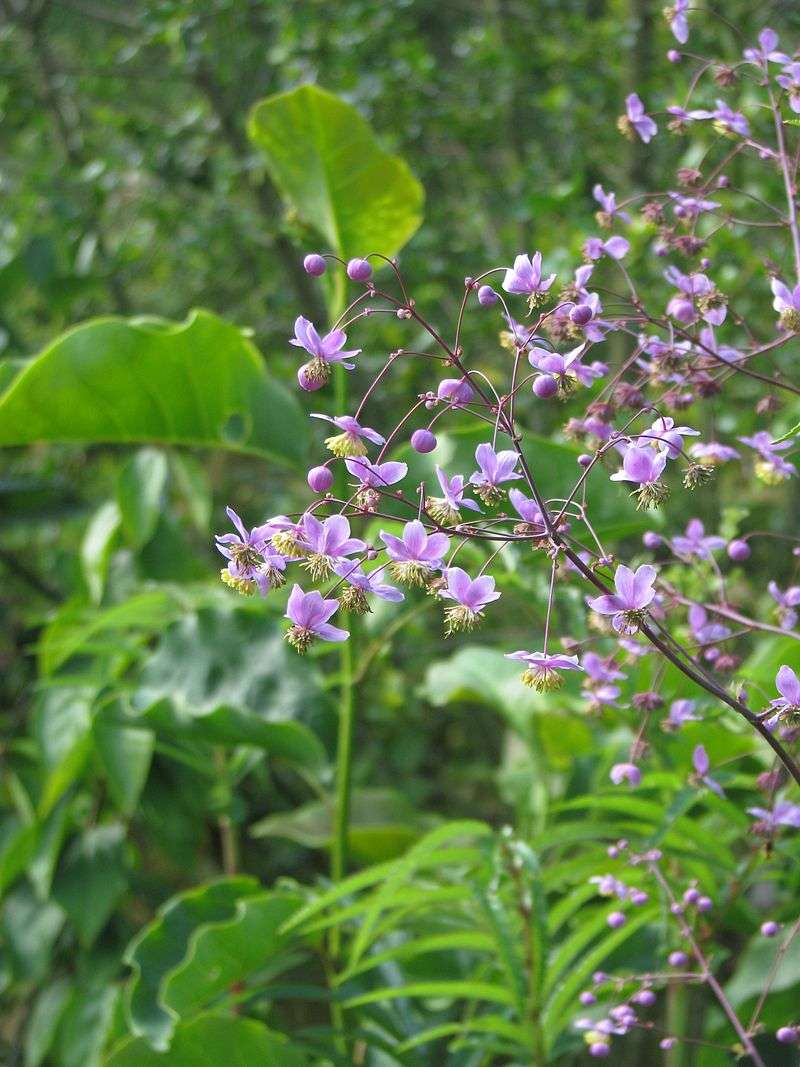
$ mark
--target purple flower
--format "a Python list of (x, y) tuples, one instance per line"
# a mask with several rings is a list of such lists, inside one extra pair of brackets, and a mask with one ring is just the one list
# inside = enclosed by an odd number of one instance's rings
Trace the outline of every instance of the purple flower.
[(725, 547), (726, 543), (724, 538), (712, 535), (706, 535), (702, 521), (696, 518), (690, 520), (683, 535), (676, 536), (672, 542), (673, 548), (677, 555), (690, 558), (695, 556), (701, 559), (710, 559), (712, 551)]
[(697, 721), (702, 721), (700, 716), (695, 713), (696, 702), (689, 699), (679, 699), (672, 702), (669, 709), (668, 717), (661, 724), (664, 729), (669, 730), (679, 730), (686, 722)]
[(710, 762), (706, 751), (703, 745), (697, 745), (693, 752), (693, 766), (698, 779), (715, 793), (719, 796), (724, 797), (724, 792), (719, 784), (714, 779), (709, 776)]
[(532, 257), (522, 254), (516, 256), (513, 267), (506, 270), (502, 286), (507, 292), (514, 294), (527, 295), (529, 299), (529, 303), (532, 307), (551, 287), (556, 275), (552, 274), (544, 279), (542, 275), (542, 255), (537, 250)]
[(775, 714), (772, 718), (772, 722), (783, 720), (793, 725), (800, 715), (800, 680), (794, 670), (787, 665), (782, 665), (776, 674), (776, 687), (781, 696), (771, 701), (769, 707)]
[(777, 76), (776, 80), (781, 87), (787, 92), (789, 104), (791, 108), (796, 114), (800, 114), (800, 62), (790, 62), (783, 69), (782, 73)]
[(785, 800), (781, 800), (776, 803), (771, 811), (760, 807), (747, 808), (747, 813), (757, 819), (761, 825), (757, 828), (763, 833), (768, 834), (775, 832), (781, 826), (787, 826), (800, 829), (800, 805), (793, 804)]
[(603, 224), (609, 225), (612, 219), (617, 218), (626, 223), (630, 223), (631, 219), (630, 215), (625, 211), (618, 209), (616, 203), (616, 197), (614, 192), (606, 193), (599, 183), (594, 186), (592, 191), (594, 199), (601, 207), (598, 217), (602, 219)]
[(521, 650), (509, 654), (505, 654), (505, 658), (520, 660), (526, 663), (526, 669), (522, 676), (523, 683), (539, 692), (547, 692), (559, 689), (563, 684), (563, 679), (558, 672), (562, 670), (582, 670), (577, 657), (560, 654), (549, 654), (545, 652), (529, 652)]
[(321, 521), (313, 514), (307, 512), (301, 519), (298, 543), (307, 554), (302, 566), (307, 569), (315, 580), (323, 578), (330, 574), (336, 564), (354, 553), (364, 551), (367, 547), (362, 540), (350, 537), (350, 527), (348, 519), (342, 515), (333, 515)]
[(776, 582), (772, 579), (768, 585), (768, 591), (777, 604), (777, 612), (781, 628), (788, 630), (793, 629), (797, 622), (798, 615), (795, 609), (800, 603), (800, 586), (789, 587), (785, 592), (781, 591)]
[(621, 121), (620, 126), (624, 132), (635, 131), (646, 145), (657, 133), (657, 125), (650, 116), (646, 114), (644, 106), (640, 98), (635, 92), (626, 97), (626, 114)]
[(342, 416), (332, 417), (319, 413), (312, 413), (311, 417), (323, 420), (334, 425), (343, 432), (326, 438), (325, 444), (334, 455), (341, 457), (363, 456), (368, 451), (362, 440), (367, 440), (378, 445), (385, 444), (385, 438), (373, 429), (361, 426), (357, 419), (351, 416)]
[(341, 608), (362, 615), (370, 610), (367, 599), (367, 593), (390, 602), (400, 602), (404, 600), (404, 594), (394, 586), (380, 581), (384, 567), (375, 568), (371, 573), (364, 572), (360, 563), (354, 563), (350, 560), (342, 560), (333, 567), (335, 573), (349, 584), (341, 597)]
[(613, 660), (601, 657), (593, 651), (589, 651), (583, 656), (582, 665), (589, 679), (600, 682), (612, 682), (625, 679), (627, 675), (623, 672), (618, 670)]
[(342, 330), (333, 330), (321, 338), (313, 323), (300, 315), (295, 321), (295, 337), (290, 340), (290, 344), (303, 349), (312, 356), (312, 360), (304, 365), (298, 373), (298, 379), (302, 387), (311, 390), (319, 388), (329, 380), (330, 373), (329, 364), (338, 363), (350, 371), (356, 365), (347, 361), (360, 353), (360, 349), (347, 351), (343, 350), (347, 340), (346, 335)]
[(305, 593), (299, 585), (295, 585), (288, 599), (286, 616), (293, 624), (286, 635), (287, 641), (301, 654), (305, 652), (311, 642), (316, 638), (332, 642), (339, 642), (347, 640), (349, 632), (329, 624), (328, 620), (339, 609), (339, 602), (335, 599), (324, 599), (318, 590)]
[(760, 66), (770, 62), (788, 63), (790, 57), (784, 53), (777, 50), (779, 39), (777, 34), (771, 28), (763, 28), (758, 37), (759, 48), (749, 48), (744, 51), (744, 58), (753, 63)]
[(739, 452), (735, 449), (717, 442), (710, 442), (706, 443), (698, 442), (690, 447), (689, 452), (692, 457), (712, 466), (739, 458)]
[(713, 113), (704, 109), (699, 109), (687, 110), (682, 107), (674, 105), (670, 105), (665, 110), (676, 119), (678, 123), (687, 123), (693, 121), (712, 119)]
[(684, 324), (690, 324), (696, 321), (699, 312), (703, 319), (711, 325), (718, 326), (724, 322), (727, 314), (727, 304), (725, 299), (706, 275), (701, 273), (684, 274), (671, 265), (664, 273), (665, 279), (678, 289), (679, 293), (672, 297), (667, 306), (667, 314)]
[(462, 407), (470, 403), (474, 399), (475, 393), (466, 377), (459, 379), (445, 379), (440, 382), (437, 391), (437, 399), (449, 401), (450, 405), (455, 408)]
[(546, 526), (541, 510), (536, 502), (522, 493), (519, 489), (513, 487), (509, 489), (509, 500), (525, 525), (525, 529), (518, 532), (545, 534)]
[(485, 575), (472, 580), (464, 570), (458, 567), (450, 567), (445, 572), (447, 586), (438, 592), (442, 598), (455, 601), (455, 606), (448, 608), (445, 614), (446, 630), (447, 635), (460, 630), (471, 630), (483, 614), (484, 607), (499, 598), (501, 594), (495, 591), (495, 578)]
[(276, 529), (271, 522), (248, 531), (237, 513), (227, 506), (226, 513), (236, 529), (238, 534), (215, 535), (217, 550), (230, 562), (221, 572), (222, 581), (243, 595), (251, 595), (257, 587), (263, 596), (271, 589), (284, 583), (285, 558), (274, 550), (269, 541)]
[(630, 248), (630, 242), (623, 237), (616, 235), (605, 241), (596, 237), (589, 238), (584, 242), (583, 251), (590, 260), (598, 260), (604, 254), (615, 260), (620, 260), (626, 255)]
[(719, 657), (720, 651), (716, 646), (722, 641), (728, 638), (731, 632), (729, 628), (720, 622), (709, 621), (708, 612), (701, 604), (692, 604), (688, 612), (688, 619), (692, 633), (700, 648), (704, 650), (704, 658), (711, 661)]
[(488, 504), (497, 502), (503, 496), (499, 486), (505, 482), (518, 479), (522, 476), (515, 470), (519, 457), (515, 450), (502, 450), (497, 453), (489, 443), (485, 442), (478, 445), (475, 452), (475, 457), (479, 470), (471, 474), (469, 480), (476, 487), (476, 491), (483, 501)]
[(687, 13), (689, 8), (689, 0), (675, 0), (674, 5), (665, 11), (669, 22), (671, 31), (678, 42), (682, 44), (686, 44), (689, 34)]
[[(568, 393), (575, 381), (585, 386), (591, 385), (594, 380), (605, 375), (608, 370), (607, 365), (597, 361), (587, 367), (581, 363), (580, 358), (586, 347), (584, 342), (564, 355), (539, 348), (533, 348), (528, 357), (531, 365), (542, 371), (544, 376), (553, 376), (562, 392)], [(536, 381), (533, 389), (536, 391)]]
[(644, 508), (658, 506), (667, 496), (667, 488), (659, 480), (666, 465), (668, 455), (667, 450), (657, 451), (649, 447), (645, 448), (632, 445), (626, 449), (623, 458), (623, 468), (610, 476), (610, 480), (638, 483), (639, 488), (633, 492), (639, 497), (637, 507)]
[(792, 290), (783, 282), (777, 278), (773, 278), (770, 283), (773, 296), (773, 307), (779, 314), (779, 324), (782, 329), (792, 332), (800, 332), (800, 284), (795, 285)]
[(674, 205), (673, 209), (676, 217), (682, 220), (695, 221), (701, 213), (715, 210), (721, 206), (718, 202), (687, 196), (670, 191), (669, 196)]
[(717, 106), (713, 114), (714, 121), (725, 130), (732, 133), (745, 137), (749, 136), (749, 126), (747, 120), (741, 113), (733, 111), (724, 101), (718, 99), (716, 102)]
[(773, 442), (770, 434), (765, 431), (759, 431), (751, 436), (744, 436), (737, 438), (740, 442), (747, 445), (757, 451), (759, 458), (755, 465), (756, 475), (769, 485), (775, 485), (797, 473), (797, 469), (794, 464), (784, 459), (778, 453), (792, 447), (792, 441)]
[(620, 763), (614, 765), (610, 771), (609, 776), (614, 785), (619, 785), (626, 781), (633, 787), (639, 786), (642, 777), (640, 769), (634, 763)]
[(619, 633), (630, 635), (636, 633), (644, 618), (647, 608), (652, 602), (656, 594), (654, 584), (657, 574), (656, 568), (649, 565), (642, 565), (634, 572), (625, 565), (618, 565), (614, 578), (616, 593), (603, 595), (589, 600), (589, 605), (592, 610), (603, 615), (611, 615), (613, 628)]
[(390, 461), (383, 463), (373, 463), (363, 457), (354, 457), (345, 459), (345, 464), (349, 473), (359, 481), (363, 487), (376, 488), (382, 488), (395, 484), (400, 481), (406, 476), (408, 468), (406, 463), (394, 461)]
[(465, 497), (465, 479), (463, 475), (454, 475), (452, 479), (448, 478), (445, 472), (437, 465), (435, 469), (438, 481), (442, 491), (443, 496), (426, 499), (426, 509), (429, 515), (440, 525), (451, 525), (460, 521), (460, 508), (466, 508), (473, 511), (480, 512), (481, 508), (475, 501)]
[(646, 433), (638, 438), (639, 444), (650, 443), (657, 446), (662, 444), (666, 446), (667, 458), (671, 460), (677, 459), (683, 450), (683, 437), (692, 436), (700, 436), (699, 431), (685, 426), (676, 426), (673, 418), (668, 416), (657, 418)]
[(443, 558), (449, 548), (449, 538), (445, 534), (437, 532), (428, 535), (423, 524), (417, 519), (405, 524), (402, 539), (383, 531), (379, 533), (386, 547), (387, 554), (392, 562), (391, 571), (397, 580), (409, 584), (424, 585), (431, 572), (442, 568)]

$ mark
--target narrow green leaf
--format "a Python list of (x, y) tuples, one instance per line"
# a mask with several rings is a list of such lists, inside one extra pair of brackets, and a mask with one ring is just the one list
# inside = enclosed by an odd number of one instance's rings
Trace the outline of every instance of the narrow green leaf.
[(162, 499), (167, 480), (168, 470), (167, 460), (164, 453), (154, 448), (146, 448), (138, 451), (125, 463), (119, 473), (117, 487), (117, 501), (120, 511), (122, 529), (129, 544), (136, 549), (140, 548), (150, 540), (156, 528), (162, 509)]
[(456, 1000), (464, 999), (509, 1005), (514, 1005), (514, 995), (507, 987), (476, 981), (465, 981), (453, 980), (410, 983), (406, 985), (386, 987), (349, 998), (343, 1002), (343, 1008), (352, 1008), (402, 998), (422, 998)]

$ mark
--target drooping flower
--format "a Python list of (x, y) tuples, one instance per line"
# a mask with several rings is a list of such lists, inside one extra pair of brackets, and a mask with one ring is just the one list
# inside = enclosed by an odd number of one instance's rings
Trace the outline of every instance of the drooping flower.
[(445, 611), (446, 632), (448, 636), (456, 631), (471, 630), (482, 617), (485, 606), (499, 598), (501, 594), (495, 591), (495, 579), (487, 575), (479, 576), (473, 580), (461, 567), (450, 567), (445, 571), (446, 587), (439, 590), (439, 597), (455, 601), (455, 605)]
[(677, 459), (683, 450), (683, 438), (690, 436), (700, 436), (699, 432), (689, 427), (683, 426), (676, 426), (673, 418), (668, 416), (660, 416), (653, 423), (647, 432), (639, 437), (638, 444), (650, 444), (657, 448), (665, 446), (668, 459), (673, 460)]
[(669, 490), (659, 479), (665, 468), (668, 456), (667, 450), (655, 451), (649, 447), (644, 448), (632, 445), (626, 449), (623, 458), (623, 468), (610, 476), (611, 480), (637, 483), (639, 488), (632, 493), (637, 496), (637, 508), (649, 508), (656, 507), (666, 499)]
[(735, 449), (717, 442), (697, 442), (689, 447), (689, 454), (694, 458), (699, 460), (708, 465), (715, 466), (739, 458), (739, 452)]
[(301, 565), (308, 570), (314, 580), (327, 577), (338, 563), (355, 553), (363, 552), (366, 548), (365, 541), (350, 536), (350, 525), (348, 519), (343, 515), (336, 514), (321, 520), (311, 513), (307, 513), (301, 518), (299, 544), (306, 554)]
[(635, 572), (624, 565), (618, 565), (614, 579), (616, 592), (612, 594), (605, 594), (589, 600), (590, 608), (601, 615), (612, 615), (612, 625), (618, 633), (631, 635), (637, 632), (646, 615), (646, 610), (656, 595), (654, 584), (657, 574), (656, 568), (650, 565), (641, 565)]
[(779, 314), (779, 325), (784, 331), (796, 333), (800, 332), (800, 284), (796, 285), (791, 289), (778, 278), (771, 278), (771, 288), (773, 295), (773, 307)]
[(694, 770), (698, 780), (705, 785), (720, 797), (724, 797), (724, 791), (717, 781), (709, 776), (710, 762), (707, 752), (702, 744), (695, 747), (692, 759)]
[(751, 436), (742, 436), (737, 439), (752, 448), (758, 453), (759, 458), (755, 465), (755, 474), (768, 485), (776, 485), (797, 473), (796, 466), (782, 457), (778, 453), (792, 447), (792, 441), (773, 442), (769, 433), (765, 431), (759, 431)]
[(703, 273), (684, 274), (675, 267), (671, 265), (664, 273), (664, 278), (680, 291), (671, 298), (667, 305), (667, 313), (683, 324), (691, 324), (697, 320), (698, 314), (710, 325), (719, 326), (724, 322), (727, 315), (727, 298), (719, 292), (713, 282)]
[(361, 487), (356, 500), (357, 505), (365, 511), (374, 511), (380, 499), (380, 491), (399, 482), (406, 476), (408, 469), (407, 464), (399, 461), (389, 461), (382, 463), (372, 463), (364, 457), (352, 457), (345, 460), (347, 471), (357, 479)]
[(631, 93), (626, 98), (626, 114), (618, 120), (618, 127), (622, 133), (629, 137), (635, 132), (646, 145), (657, 134), (657, 125), (651, 117), (646, 114), (644, 105), (637, 93)]
[(303, 365), (298, 372), (298, 381), (304, 389), (315, 390), (326, 384), (330, 376), (330, 365), (339, 363), (350, 371), (356, 365), (348, 361), (360, 353), (360, 349), (345, 351), (344, 346), (347, 340), (346, 334), (342, 330), (336, 329), (321, 337), (312, 323), (303, 316), (299, 316), (295, 321), (295, 337), (290, 340), (290, 344), (303, 349), (312, 356), (312, 360)]
[(439, 383), (437, 391), (437, 398), (442, 401), (448, 401), (453, 408), (463, 407), (471, 402), (475, 396), (474, 390), (466, 378), (458, 379), (444, 379)]
[(715, 121), (715, 126), (723, 132), (734, 134), (747, 138), (750, 134), (748, 120), (739, 112), (734, 112), (725, 101), (718, 99), (716, 103), (716, 108), (712, 114)]
[(262, 596), (267, 594), (270, 588), (275, 588), (285, 583), (284, 573), (286, 562), (284, 556), (276, 552), (269, 541), (276, 528), (270, 523), (260, 525), (248, 531), (237, 513), (227, 506), (226, 513), (236, 529), (238, 534), (215, 535), (217, 550), (229, 561), (229, 565), (220, 572), (223, 582), (243, 595), (251, 595), (257, 587)]
[(689, 31), (687, 14), (689, 7), (689, 0), (675, 0), (673, 7), (665, 9), (665, 14), (669, 22), (670, 28), (673, 35), (680, 44), (684, 44), (688, 41)]
[(386, 546), (387, 555), (391, 561), (390, 570), (396, 580), (406, 584), (424, 586), (431, 573), (442, 568), (444, 555), (448, 552), (450, 542), (447, 535), (439, 532), (428, 535), (423, 524), (417, 519), (405, 524), (401, 538), (384, 531), (380, 531), (380, 536)]
[(326, 421), (334, 425), (343, 432), (324, 439), (326, 446), (333, 454), (339, 457), (355, 457), (364, 456), (367, 450), (364, 440), (380, 445), (385, 444), (385, 438), (375, 430), (368, 427), (361, 426), (357, 419), (351, 416), (339, 416), (333, 417), (319, 413), (312, 413), (311, 417)]
[(471, 474), (469, 480), (476, 488), (476, 492), (486, 504), (496, 503), (502, 496), (501, 485), (506, 482), (519, 479), (522, 475), (516, 471), (519, 456), (515, 450), (502, 450), (498, 452), (486, 441), (476, 446), (475, 457), (479, 470)]
[(289, 597), (286, 614), (292, 625), (285, 635), (287, 641), (300, 653), (304, 653), (315, 638), (333, 642), (341, 642), (347, 640), (350, 632), (332, 625), (328, 621), (340, 606), (337, 599), (324, 599), (318, 590), (305, 593), (299, 585), (295, 585)]
[(669, 709), (668, 717), (660, 723), (664, 730), (673, 731), (679, 730), (685, 723), (695, 721), (702, 721), (702, 717), (696, 714), (696, 701), (689, 699), (679, 699), (672, 702)]
[[(553, 378), (561, 395), (569, 395), (576, 382), (588, 387), (598, 378), (603, 377), (608, 371), (608, 366), (598, 360), (587, 366), (580, 361), (587, 344), (583, 343), (566, 354), (551, 352), (535, 348), (529, 354), (529, 362), (545, 375)], [(534, 383), (534, 391), (537, 392), (536, 385), (542, 378), (537, 378)]]
[(615, 260), (622, 260), (631, 247), (629, 241), (623, 237), (616, 235), (603, 242), (602, 238), (590, 237), (584, 242), (583, 253), (588, 259), (595, 261), (606, 255)]
[(779, 669), (776, 676), (776, 687), (781, 696), (770, 702), (769, 708), (775, 713), (772, 718), (772, 722), (780, 721), (794, 727), (800, 723), (800, 681), (796, 672), (785, 663)]
[(502, 287), (508, 292), (514, 294), (527, 295), (529, 306), (533, 307), (539, 302), (551, 287), (556, 276), (554, 273), (546, 277), (542, 277), (542, 253), (538, 251), (531, 257), (523, 253), (515, 257), (513, 268), (506, 269)]
[(749, 48), (744, 50), (743, 57), (750, 62), (760, 66), (769, 62), (788, 63), (791, 57), (778, 50), (779, 39), (777, 33), (769, 28), (763, 28), (758, 37), (759, 48)]
[(631, 220), (629, 213), (618, 208), (616, 202), (616, 196), (614, 192), (606, 192), (599, 183), (594, 185), (592, 192), (594, 199), (600, 206), (601, 210), (597, 212), (598, 223), (603, 226), (609, 226), (612, 220), (616, 218), (629, 224)]
[(367, 595), (371, 594), (389, 602), (400, 602), (404, 600), (404, 594), (394, 586), (381, 580), (384, 567), (379, 567), (368, 573), (364, 572), (361, 565), (350, 560), (343, 560), (333, 566), (334, 572), (348, 583), (340, 598), (341, 609), (358, 614), (364, 614), (370, 611)]
[(619, 785), (626, 781), (630, 786), (635, 787), (641, 783), (641, 771), (637, 765), (632, 763), (620, 763), (614, 765), (610, 771), (609, 776), (613, 784)]
[(782, 591), (773, 579), (768, 584), (768, 591), (777, 605), (776, 609), (781, 629), (792, 630), (795, 626), (799, 616), (795, 609), (800, 605), (800, 586), (792, 586)]
[(536, 501), (528, 497), (515, 487), (511, 487), (508, 493), (510, 502), (522, 520), (522, 524), (517, 524), (514, 529), (515, 533), (530, 535), (544, 536), (546, 532), (546, 524), (542, 513)]
[(727, 639), (731, 633), (730, 629), (723, 623), (710, 619), (706, 608), (696, 603), (690, 606), (688, 613), (688, 620), (693, 635), (703, 653), (703, 657), (710, 661), (716, 660), (720, 654), (719, 643)]
[(696, 518), (690, 520), (683, 535), (679, 535), (673, 538), (672, 545), (676, 554), (688, 558), (695, 556), (700, 559), (710, 559), (712, 551), (726, 547), (726, 542), (724, 538), (713, 535), (706, 535), (704, 525), (701, 520)]
[(772, 810), (759, 807), (748, 808), (747, 813), (759, 821), (754, 828), (755, 831), (765, 835), (772, 835), (780, 826), (785, 826), (800, 829), (800, 806), (785, 800), (777, 801)]
[(582, 670), (577, 657), (560, 654), (550, 654), (543, 652), (529, 652), (521, 650), (509, 654), (505, 654), (505, 658), (520, 660), (526, 664), (526, 669), (522, 676), (523, 683), (539, 692), (550, 692), (560, 689), (563, 684), (563, 678), (559, 672), (565, 670)]
[(790, 107), (796, 114), (800, 114), (800, 62), (790, 62), (783, 69), (781, 73), (777, 76), (776, 80), (787, 93)]
[(438, 464), (435, 469), (443, 496), (427, 498), (425, 506), (428, 513), (438, 525), (452, 525), (461, 521), (460, 508), (466, 508), (480, 513), (481, 509), (477, 502), (464, 496), (466, 489), (464, 475), (455, 475), (450, 479)]

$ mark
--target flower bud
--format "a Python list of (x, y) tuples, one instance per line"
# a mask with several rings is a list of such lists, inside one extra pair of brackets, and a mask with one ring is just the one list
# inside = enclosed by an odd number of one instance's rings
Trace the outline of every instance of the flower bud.
[(713, 902), (711, 898), (707, 896), (701, 896), (697, 903), (697, 907), (700, 912), (706, 912), (712, 910), (713, 906)]
[(667, 1037), (662, 1039), (659, 1043), (659, 1049), (666, 1051), (668, 1051), (674, 1048), (677, 1042), (674, 1037)]
[(633, 995), (631, 999), (635, 1003), (645, 1007), (649, 1007), (655, 1004), (657, 998), (655, 992), (651, 989), (642, 989)]
[(498, 295), (492, 287), (488, 285), (482, 285), (478, 290), (478, 301), (481, 306), (488, 307), (494, 305), (499, 299)]
[(578, 304), (570, 310), (569, 317), (572, 322), (579, 326), (584, 326), (592, 319), (593, 315), (592, 308), (587, 304)]
[(796, 1026), (788, 1026), (779, 1028), (776, 1033), (776, 1039), (781, 1043), (787, 1044), (796, 1043), (800, 1034), (800, 1032)]
[(354, 281), (366, 281), (372, 276), (372, 267), (366, 259), (354, 258), (347, 263), (347, 274), (350, 279)]
[(535, 380), (533, 384), (533, 391), (536, 396), (543, 399), (549, 398), (555, 395), (558, 390), (558, 384), (555, 378), (549, 375), (539, 375)]
[(416, 452), (424, 454), (429, 453), (435, 449), (437, 442), (435, 435), (427, 429), (422, 428), (415, 430), (411, 437), (411, 446)]
[(579, 1000), (582, 1005), (586, 1006), (590, 1006), (596, 1003), (597, 999), (595, 995), (590, 991), (585, 991), (580, 994)]
[(652, 550), (660, 546), (662, 542), (662, 539), (660, 535), (653, 531), (646, 531), (643, 535), (642, 540), (645, 547)]
[(593, 1042), (589, 1047), (589, 1055), (595, 1058), (605, 1058), (609, 1056), (611, 1050), (610, 1045), (606, 1042)]
[(592, 455), (586, 453), (582, 453), (577, 457), (577, 461), (580, 466), (586, 468), (590, 466), (593, 460)]
[(668, 957), (668, 962), (671, 967), (677, 967), (675, 968), (685, 967), (689, 961), (687, 954), (685, 952), (678, 950), (670, 953)]
[(626, 917), (624, 913), (619, 911), (613, 911), (606, 917), (607, 925), (612, 929), (618, 929), (625, 925), (626, 921)]
[(669, 62), (675, 64), (681, 62), (682, 56), (680, 52), (674, 49), (667, 50), (666, 56)]
[(691, 887), (685, 891), (683, 895), (683, 899), (684, 903), (691, 906), (696, 904), (700, 898), (700, 893), (695, 887)]
[(735, 539), (728, 544), (727, 553), (730, 559), (736, 562), (742, 562), (749, 558), (751, 554), (751, 550), (747, 542), (741, 539)]
[(334, 478), (332, 471), (326, 466), (316, 466), (309, 471), (307, 477), (308, 484), (312, 491), (317, 493), (326, 492), (331, 488)]
[(324, 274), (327, 266), (324, 258), (320, 255), (316, 253), (312, 253), (305, 256), (303, 264), (305, 270), (310, 276), (318, 277)]
[(763, 923), (760, 928), (761, 935), (767, 938), (772, 938), (776, 936), (779, 931), (779, 925), (774, 921), (770, 920)]

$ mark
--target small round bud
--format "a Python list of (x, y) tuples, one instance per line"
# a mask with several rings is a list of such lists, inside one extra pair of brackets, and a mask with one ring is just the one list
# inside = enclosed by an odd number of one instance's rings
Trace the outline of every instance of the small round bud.
[(354, 281), (366, 281), (372, 276), (372, 267), (366, 259), (354, 258), (349, 261), (347, 265), (347, 274), (350, 279)]
[(418, 429), (411, 435), (411, 446), (416, 452), (424, 454), (429, 453), (435, 449), (437, 442), (435, 435), (427, 429)]
[(675, 64), (680, 63), (682, 59), (682, 56), (680, 52), (674, 49), (671, 49), (667, 51), (666, 55), (669, 62)]
[(751, 550), (747, 542), (741, 539), (735, 539), (728, 544), (727, 553), (730, 559), (736, 562), (742, 562), (748, 559), (751, 554)]
[(540, 375), (535, 380), (533, 384), (533, 393), (540, 398), (545, 399), (552, 397), (558, 392), (558, 384), (555, 378), (549, 375)]
[(668, 1051), (674, 1048), (677, 1042), (675, 1038), (671, 1037), (667, 1037), (662, 1039), (659, 1043), (659, 1047), (661, 1050)]
[(691, 887), (685, 891), (683, 895), (683, 900), (685, 904), (690, 906), (696, 904), (700, 898), (700, 893), (695, 887)]
[(717, 179), (716, 184), (717, 188), (724, 189), (722, 188), (727, 188), (731, 185), (730, 178), (726, 175), (720, 175)]
[(478, 290), (478, 301), (481, 306), (489, 307), (497, 303), (499, 297), (495, 290), (490, 285), (482, 285)]
[(594, 985), (599, 985), (605, 983), (609, 977), (607, 973), (602, 971), (597, 971), (593, 973), (592, 980)]
[(643, 906), (649, 899), (648, 895), (645, 891), (636, 889), (631, 892), (630, 899), (633, 904), (637, 906)]
[(328, 491), (332, 486), (334, 479), (332, 471), (327, 466), (318, 466), (313, 468), (308, 472), (307, 479), (308, 484), (312, 491), (319, 493)]
[(626, 924), (626, 918), (625, 914), (619, 911), (613, 911), (607, 917), (607, 925), (614, 930), (620, 928)]
[(800, 1035), (800, 1032), (796, 1026), (786, 1026), (778, 1029), (776, 1033), (776, 1038), (780, 1043), (789, 1044), (797, 1042)]
[(569, 317), (572, 322), (579, 326), (584, 326), (592, 319), (593, 315), (592, 308), (586, 304), (578, 304), (570, 310)]
[(668, 962), (671, 967), (685, 967), (689, 961), (687, 954), (685, 952), (678, 950), (670, 953), (668, 957)]
[(771, 920), (763, 923), (760, 928), (761, 935), (767, 938), (774, 938), (778, 933), (780, 928), (778, 923)]
[(593, 460), (592, 454), (582, 453), (577, 457), (577, 461), (580, 466), (586, 468), (590, 466)]
[(660, 546), (662, 542), (661, 536), (653, 531), (646, 531), (643, 535), (642, 540), (645, 547), (652, 550)]
[(320, 255), (316, 253), (312, 253), (305, 256), (303, 264), (305, 270), (310, 276), (318, 277), (324, 274), (327, 267), (325, 259)]
[(684, 909), (683, 905), (677, 902), (675, 902), (670, 905), (670, 913), (676, 916), (680, 916), (684, 914)]
[(632, 1000), (635, 1003), (645, 1007), (649, 1007), (655, 1004), (657, 998), (655, 992), (651, 989), (642, 989), (633, 995)]
[(703, 257), (700, 261), (700, 266), (701, 270), (705, 271), (710, 269), (712, 264), (711, 259), (707, 257)]
[(589, 1047), (589, 1055), (595, 1058), (605, 1058), (610, 1055), (611, 1047), (607, 1042), (593, 1042)]
[(590, 1006), (596, 1003), (597, 999), (594, 993), (590, 991), (585, 991), (580, 994), (579, 999), (580, 1003), (585, 1006)]
[(700, 912), (707, 912), (713, 909), (713, 902), (711, 898), (707, 896), (701, 896), (697, 902), (697, 907)]

